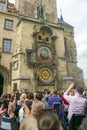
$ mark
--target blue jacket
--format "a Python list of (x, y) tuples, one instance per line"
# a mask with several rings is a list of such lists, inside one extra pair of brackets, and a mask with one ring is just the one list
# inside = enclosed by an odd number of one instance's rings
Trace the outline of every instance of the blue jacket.
[(60, 109), (59, 113), (57, 113), (59, 118), (65, 117), (64, 116), (62, 103), (62, 98), (60, 96), (54, 95), (50, 97), (49, 98), (49, 106), (50, 108), (54, 108), (54, 102), (59, 102), (60, 104)]

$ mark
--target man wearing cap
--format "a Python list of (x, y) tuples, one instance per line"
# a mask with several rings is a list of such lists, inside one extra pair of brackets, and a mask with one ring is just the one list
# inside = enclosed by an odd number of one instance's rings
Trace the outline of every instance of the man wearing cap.
[[(83, 95), (83, 91), (84, 91), (83, 87), (79, 87), (75, 86), (74, 82), (73, 84), (72, 82), (69, 87), (64, 93), (64, 98), (68, 101), (69, 105), (68, 114), (68, 120), (70, 121), (73, 114), (84, 114), (85, 113), (85, 109), (87, 101), (84, 97)], [(69, 95), (69, 93), (72, 89), (74, 91), (74, 95)]]

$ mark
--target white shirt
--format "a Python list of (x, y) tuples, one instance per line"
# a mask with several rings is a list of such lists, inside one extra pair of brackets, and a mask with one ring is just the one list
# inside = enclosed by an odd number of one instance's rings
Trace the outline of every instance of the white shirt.
[(64, 98), (68, 101), (69, 105), (68, 114), (68, 119), (70, 120), (73, 114), (84, 114), (85, 113), (85, 109), (87, 101), (86, 99), (82, 97), (83, 96), (77, 93), (76, 94), (72, 96), (67, 94), (67, 92), (64, 93)]
[(25, 116), (24, 111), (22, 106), (19, 111), (19, 118), (18, 116), (19, 120), (20, 124), (21, 122), (24, 118), (24, 114)]

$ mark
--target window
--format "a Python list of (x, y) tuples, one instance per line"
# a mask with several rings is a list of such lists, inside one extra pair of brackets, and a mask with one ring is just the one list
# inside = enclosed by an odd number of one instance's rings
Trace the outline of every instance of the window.
[(47, 43), (49, 40), (49, 38), (47, 36), (46, 39)]
[(42, 38), (39, 34), (38, 39), (38, 40), (42, 40)]
[(18, 90), (17, 89), (17, 83), (12, 84), (14, 85), (14, 91)]
[(10, 52), (11, 50), (11, 44), (12, 40), (8, 39), (3, 39), (3, 52)]
[(1, 1), (0, 2), (0, 11), (5, 11), (6, 7), (6, 6), (5, 2)]
[(65, 50), (64, 54), (66, 58), (68, 58), (68, 54), (67, 45), (67, 39), (64, 38), (64, 46)]
[(10, 30), (12, 30), (13, 26), (13, 21), (11, 20), (5, 19), (5, 24), (4, 28)]

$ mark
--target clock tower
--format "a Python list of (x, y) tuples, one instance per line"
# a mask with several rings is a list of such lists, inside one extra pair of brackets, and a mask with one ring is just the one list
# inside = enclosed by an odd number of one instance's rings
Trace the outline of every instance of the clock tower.
[(16, 41), (15, 52), (13, 56), (13, 68), (14, 68), (12, 72), (12, 84), (17, 84), (18, 86), (18, 90), (24, 90), (35, 91), (39, 90), (43, 91), (45, 89), (53, 90), (56, 89), (61, 90), (68, 86), (69, 82), (75, 78), (72, 77), (79, 77), (74, 73), (77, 72), (77, 68), (76, 63), (77, 63), (76, 58), (76, 45), (75, 47), (73, 28), (72, 26), (63, 21), (63, 19), (58, 19), (57, 16), (56, 0), (16, 0), (16, 5), (17, 15), (19, 16), (16, 33)]
[(38, 18), (39, 16), (38, 15), (41, 9), (42, 12), (43, 10), (43, 15), (45, 20), (49, 22), (56, 23), (57, 23), (57, 13), (56, 0), (16, 0), (15, 5), (17, 10), (19, 14), (29, 17), (34, 18)]

